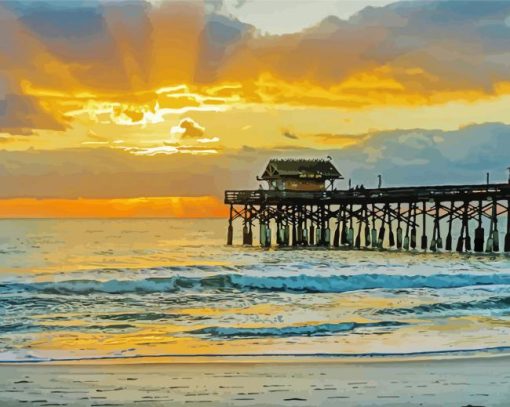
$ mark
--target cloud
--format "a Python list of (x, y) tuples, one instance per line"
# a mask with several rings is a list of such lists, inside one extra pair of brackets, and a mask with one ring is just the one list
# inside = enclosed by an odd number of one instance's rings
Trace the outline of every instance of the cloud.
[(342, 147), (359, 143), (364, 139), (365, 135), (348, 135), (325, 133), (313, 135), (314, 141), (320, 144), (327, 145)]
[(108, 138), (97, 134), (92, 130), (89, 130), (87, 134), (87, 137), (94, 141), (99, 142), (104, 142), (108, 141)]
[(63, 117), (58, 117), (58, 115), (54, 115), (42, 107), (40, 102), (35, 98), (30, 96), (14, 94), (7, 94), (3, 100), (0, 99), (0, 131), (14, 135), (32, 135), (32, 129), (61, 130), (67, 129), (68, 125)]
[(325, 149), (299, 148), (291, 145), (268, 149), (260, 149), (246, 146), (238, 150), (226, 150), (221, 154), (202, 154), (210, 147), (165, 146), (172, 151), (178, 151), (168, 155), (157, 153), (149, 148), (134, 151), (112, 148), (11, 151), (0, 150), (0, 198), (26, 197), (47, 198), (124, 198), (144, 196), (215, 196), (221, 198), (225, 189), (258, 189), (256, 176), (261, 174), (269, 158), (323, 158), (329, 155), (346, 179), (352, 178), (355, 184), (363, 184), (368, 187), (377, 185), (376, 174), (382, 174), (386, 186), (456, 183), (484, 183), (485, 172), (489, 171), (493, 181), (507, 182), (508, 152), (510, 148), (510, 126), (496, 123), (469, 126), (453, 131), (415, 129), (376, 132), (363, 135), (363, 141), (340, 149), (335, 147)]
[(282, 136), (287, 138), (295, 140), (299, 139), (299, 137), (293, 133), (287, 130), (285, 130), (282, 132)]
[(215, 143), (220, 141), (221, 140), (217, 137), (213, 137), (211, 138), (203, 138), (197, 139), (197, 142), (202, 143)]
[(261, 35), (256, 27), (220, 13), (222, 1), (211, 1), (208, 6), (200, 2), (148, 2), (136, 1), (45, 2), (5, 1), (0, 4), (0, 53), (2, 57), (0, 76), (0, 129), (14, 134), (31, 130), (65, 130), (83, 115), (120, 125), (146, 126), (164, 121), (166, 116), (204, 110), (219, 111), (238, 106), (258, 104), (279, 104), (287, 106), (323, 106), (346, 109), (365, 109), (375, 106), (423, 106), (461, 100), (472, 101), (510, 93), (510, 63), (508, 17), (510, 13), (510, 1), (422, 1), (400, 2), (382, 7), (368, 7), (347, 20), (329, 17), (300, 32), (283, 35)]
[(194, 139), (201, 138), (205, 132), (205, 128), (199, 125), (197, 122), (190, 118), (183, 118), (177, 126), (172, 127), (171, 134), (176, 135), (183, 139), (189, 138)]

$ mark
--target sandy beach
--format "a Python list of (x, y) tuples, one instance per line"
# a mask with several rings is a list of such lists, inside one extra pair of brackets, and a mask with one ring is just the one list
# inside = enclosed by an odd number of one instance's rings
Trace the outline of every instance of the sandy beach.
[(256, 363), (252, 362), (145, 364), (50, 365), (0, 365), (0, 405), (6, 407), (27, 405), (46, 406), (132, 406), (136, 405), (159, 406), (203, 405), (216, 406), (426, 406), (508, 406), (510, 398), (510, 357), (505, 357), (393, 362), (346, 362)]

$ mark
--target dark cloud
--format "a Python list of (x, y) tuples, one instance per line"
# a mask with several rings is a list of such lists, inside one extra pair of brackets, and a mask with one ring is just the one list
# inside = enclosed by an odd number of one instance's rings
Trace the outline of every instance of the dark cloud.
[(295, 134), (289, 131), (286, 130), (282, 132), (282, 136), (287, 138), (295, 140), (299, 139), (299, 137)]
[(30, 96), (14, 94), (6, 94), (4, 100), (0, 99), (0, 132), (4, 132), (16, 135), (31, 135), (33, 129), (63, 130), (68, 127), (62, 116), (59, 118), (44, 109), (36, 98)]

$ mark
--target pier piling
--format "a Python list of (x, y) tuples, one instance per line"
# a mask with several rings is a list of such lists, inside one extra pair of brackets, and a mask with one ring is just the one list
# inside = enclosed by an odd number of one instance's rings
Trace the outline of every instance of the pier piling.
[(508, 253), (510, 252), (510, 200), (507, 200), (507, 228), (506, 232), (505, 239), (504, 251)]
[(425, 251), (427, 250), (427, 241), (428, 241), (426, 233), (426, 218), (427, 212), (426, 208), (426, 204), (425, 200), (422, 204), (422, 228), (421, 245), (421, 249)]

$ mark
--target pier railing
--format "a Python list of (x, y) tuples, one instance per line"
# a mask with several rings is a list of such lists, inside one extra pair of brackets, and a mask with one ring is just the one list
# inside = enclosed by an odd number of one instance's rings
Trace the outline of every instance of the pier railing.
[(350, 202), (354, 204), (367, 203), (410, 202), (429, 200), (466, 200), (487, 199), (491, 197), (502, 199), (510, 197), (510, 184), (506, 183), (499, 184), (449, 185), (414, 187), (404, 187), (369, 189), (321, 191), (287, 191), (265, 190), (225, 190), (225, 204), (241, 205), (246, 204), (287, 204), (291, 203), (302, 204), (326, 203), (335, 204)]

